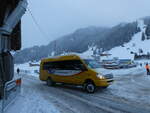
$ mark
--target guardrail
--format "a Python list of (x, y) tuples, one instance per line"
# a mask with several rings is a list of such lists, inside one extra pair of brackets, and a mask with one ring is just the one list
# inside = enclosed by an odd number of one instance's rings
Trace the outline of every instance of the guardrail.
[(0, 103), (1, 106), (0, 107), (1, 113), (4, 113), (7, 108), (16, 98), (20, 93), (21, 91), (21, 78), (19, 78), (14, 80), (13, 80), (6, 83), (4, 87), (4, 94)]

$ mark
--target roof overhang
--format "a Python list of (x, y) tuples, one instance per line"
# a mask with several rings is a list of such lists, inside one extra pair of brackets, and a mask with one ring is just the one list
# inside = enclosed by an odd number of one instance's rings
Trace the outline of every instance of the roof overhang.
[[(0, 0), (0, 27), (2, 27), (4, 22), (5, 16), (8, 9), (9, 7), (10, 11), (9, 13), (11, 13), (16, 7), (20, 0)], [(14, 50), (19, 50), (21, 47), (21, 20), (16, 26), (11, 35), (11, 49)]]

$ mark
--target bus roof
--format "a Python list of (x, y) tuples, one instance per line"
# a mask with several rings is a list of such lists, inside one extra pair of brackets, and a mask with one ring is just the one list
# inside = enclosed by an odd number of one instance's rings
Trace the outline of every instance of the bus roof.
[(57, 61), (70, 60), (79, 60), (81, 58), (79, 56), (74, 54), (72, 54), (68, 55), (58, 56), (46, 58), (41, 60), (41, 62), (53, 61)]

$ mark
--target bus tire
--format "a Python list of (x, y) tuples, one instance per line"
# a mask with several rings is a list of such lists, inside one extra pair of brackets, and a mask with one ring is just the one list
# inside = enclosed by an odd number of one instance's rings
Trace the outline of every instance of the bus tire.
[(93, 82), (86, 82), (85, 84), (84, 82), (83, 88), (84, 86), (84, 90), (88, 93), (94, 93), (96, 89), (96, 87)]
[(49, 86), (54, 86), (55, 84), (55, 83), (50, 77), (46, 80), (46, 84)]
[(103, 86), (105, 87), (101, 87), (99, 88), (105, 89), (109, 87), (107, 86)]

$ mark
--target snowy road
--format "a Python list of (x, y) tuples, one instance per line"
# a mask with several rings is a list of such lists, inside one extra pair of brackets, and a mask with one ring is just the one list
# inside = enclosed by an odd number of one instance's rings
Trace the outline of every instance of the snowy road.
[[(107, 89), (103, 90), (98, 90), (96, 93), (92, 94), (88, 94), (84, 92), (79, 88), (77, 88), (69, 86), (62, 86), (58, 85), (54, 87), (50, 87), (46, 86), (46, 84), (42, 82), (35, 77), (26, 75), (23, 75), (23, 79), (22, 92), (20, 99), (14, 104), (13, 109), (14, 113), (150, 113), (150, 95), (149, 97), (150, 91), (150, 87), (149, 89), (150, 84), (149, 80), (145, 77), (143, 72), (138, 72), (140, 73), (132, 73), (129, 75), (123, 76), (120, 78), (116, 77), (116, 82), (111, 86)], [(18, 107), (17, 106), (14, 112), (15, 104), (18, 106), (18, 102), (20, 107)], [(6, 112), (8, 113), (12, 112), (11, 108), (10, 109)], [(139, 81), (143, 80), (143, 82)]]

